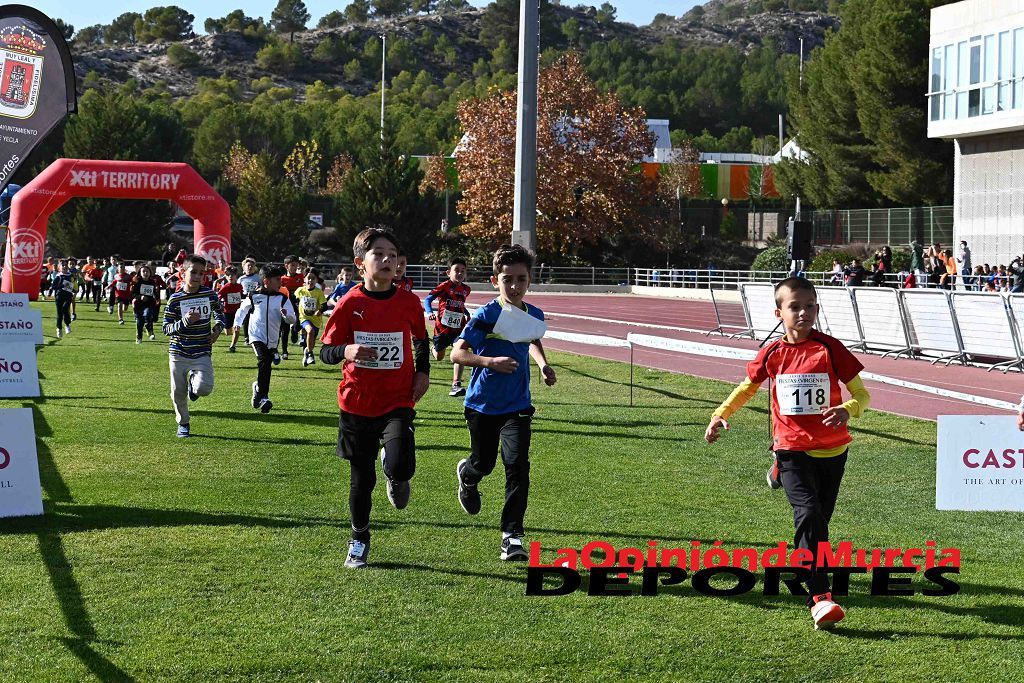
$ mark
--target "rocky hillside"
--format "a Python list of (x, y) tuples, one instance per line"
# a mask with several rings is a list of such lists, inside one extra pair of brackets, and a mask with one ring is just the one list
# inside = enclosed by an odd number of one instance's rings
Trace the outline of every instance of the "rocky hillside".
[[(479, 39), (484, 10), (476, 9), (452, 13), (403, 17), (338, 28), (301, 31), (293, 37), (302, 54), (301, 64), (287, 67), (261, 65), (256, 56), (266, 42), (234, 32), (201, 36), (179, 43), (194, 55), (187, 66), (168, 56), (169, 43), (106, 47), (74, 47), (76, 71), (80, 85), (99, 78), (119, 83), (133, 78), (144, 88), (162, 83), (175, 98), (194, 94), (199, 78), (227, 76), (238, 80), (247, 90), (254, 81), (269, 79), (275, 87), (294, 88), (300, 95), (306, 86), (319, 79), (329, 86), (338, 86), (357, 96), (373, 90), (379, 78), (379, 65), (375, 68), (365, 52), (366, 45), (386, 32), (389, 41), (406, 41), (405, 63), (389, 64), (390, 76), (403, 69), (416, 73), (425, 69), (438, 83), (453, 73), (462, 80), (474, 78), (474, 64), (495, 59), (493, 49)], [(713, 0), (679, 18), (660, 16), (650, 26), (638, 27), (624, 23), (600, 24), (593, 8), (554, 6), (552, 22), (562, 50), (572, 43), (563, 36), (565, 22), (573, 21), (579, 46), (617, 39), (649, 47), (669, 41), (684, 46), (732, 46), (745, 52), (770, 40), (783, 52), (797, 53), (801, 36), (808, 51), (821, 44), (828, 29), (838, 29), (838, 18), (822, 11), (796, 12), (787, 8), (763, 12), (763, 0)], [(331, 50), (324, 49), (325, 42), (335, 47)]]

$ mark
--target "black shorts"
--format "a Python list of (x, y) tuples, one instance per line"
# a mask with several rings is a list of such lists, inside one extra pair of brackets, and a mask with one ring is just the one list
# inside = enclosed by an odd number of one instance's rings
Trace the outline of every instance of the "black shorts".
[(340, 411), (339, 418), (339, 429), (336, 450), (338, 457), (348, 460), (359, 461), (371, 461), (378, 457), (382, 441), (388, 450), (390, 458), (392, 450), (396, 449), (395, 456), (405, 460), (414, 461), (415, 446), (413, 424), (416, 413), (413, 408), (398, 408), (378, 417), (366, 417)]
[(230, 312), (224, 312), (225, 324), (225, 330), (230, 330), (234, 327), (234, 323), (235, 317), (237, 311)]
[(437, 334), (435, 329), (435, 335), (433, 338), (433, 344), (435, 351), (439, 352), (453, 345), (461, 333), (461, 330), (447, 328), (443, 328), (443, 331), (439, 334)]

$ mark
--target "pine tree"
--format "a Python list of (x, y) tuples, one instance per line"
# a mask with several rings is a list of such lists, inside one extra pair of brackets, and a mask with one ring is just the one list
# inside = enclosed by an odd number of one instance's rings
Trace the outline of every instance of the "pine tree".
[(310, 14), (302, 0), (279, 0), (275, 8), (272, 12), (270, 22), (273, 29), (279, 33), (288, 33), (290, 42), (294, 42), (294, 32), (306, 30), (306, 25), (310, 18)]

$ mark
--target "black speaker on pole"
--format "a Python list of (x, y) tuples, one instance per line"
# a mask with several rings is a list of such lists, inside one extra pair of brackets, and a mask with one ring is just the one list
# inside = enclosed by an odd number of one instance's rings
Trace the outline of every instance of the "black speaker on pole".
[(798, 221), (790, 219), (787, 224), (787, 243), (789, 254), (790, 261), (811, 261), (811, 255), (812, 225), (810, 221)]

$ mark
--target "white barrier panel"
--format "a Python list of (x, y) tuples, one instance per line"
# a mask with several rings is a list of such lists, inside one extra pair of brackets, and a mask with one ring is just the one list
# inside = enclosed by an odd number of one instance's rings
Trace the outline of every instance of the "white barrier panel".
[(1014, 323), (1014, 330), (1016, 334), (1020, 348), (1024, 350), (1024, 295), (1020, 294), (1012, 294), (1007, 297), (1008, 303)]
[(774, 296), (774, 284), (747, 283), (740, 285), (741, 297), (750, 330), (757, 339), (764, 339), (774, 331), (779, 322), (774, 313), (776, 306)]
[(42, 325), (42, 311), (29, 307), (8, 306), (0, 300), (0, 345), (15, 342), (26, 342), (34, 344), (44, 344)]
[(31, 342), (4, 343), (0, 348), (0, 398), (31, 397), (38, 397), (40, 394), (35, 344)]
[(907, 317), (912, 347), (921, 351), (932, 351), (959, 356), (962, 350), (958, 340), (948, 297), (944, 291), (932, 289), (909, 289), (901, 291), (899, 295)]
[(615, 338), (606, 336), (582, 334), (548, 330), (543, 338), (547, 340), (553, 339), (576, 343), (608, 347), (629, 348), (631, 344), (625, 339)]
[(28, 408), (0, 410), (0, 517), (43, 515), (43, 509), (32, 410)]
[(846, 288), (840, 287), (818, 287), (817, 291), (820, 310), (818, 324), (819, 328), (827, 334), (838, 339), (848, 346), (856, 346), (863, 345), (863, 339), (858, 324), (857, 317), (850, 291)]
[(640, 346), (665, 350), (707, 356), (738, 359), (748, 361), (754, 359), (756, 355), (756, 351), (749, 349), (730, 347), (725, 347), (662, 337), (629, 333), (627, 337), (628, 342)]
[(864, 341), (869, 348), (885, 348), (895, 350), (910, 350), (910, 343), (901, 313), (896, 290), (888, 287), (870, 288), (851, 288), (856, 305)]
[(1002, 296), (985, 293), (968, 293), (954, 292), (951, 296), (953, 307), (960, 330), (963, 350), (966, 354), (1014, 359), (1019, 357), (1006, 308), (1006, 304)]
[(1024, 511), (1024, 433), (1018, 430), (1015, 416), (961, 416), (939, 415), (938, 422), (936, 469), (936, 510)]

